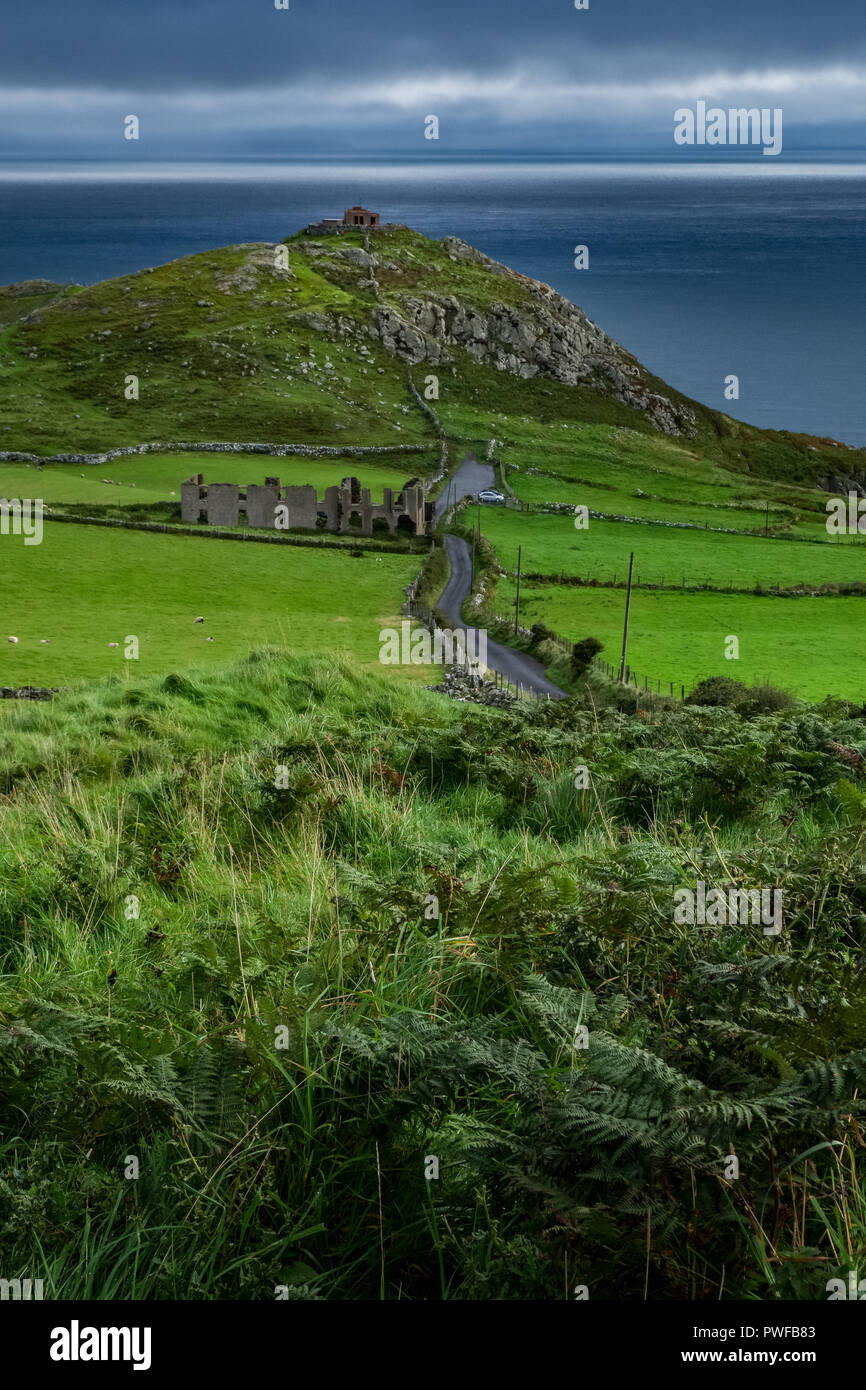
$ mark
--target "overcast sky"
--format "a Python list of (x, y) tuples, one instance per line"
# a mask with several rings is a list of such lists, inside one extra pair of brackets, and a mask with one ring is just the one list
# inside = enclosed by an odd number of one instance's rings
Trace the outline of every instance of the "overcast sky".
[[(562, 153), (671, 150), (674, 109), (701, 99), (723, 106), (782, 107), (786, 149), (866, 147), (866, 4), (859, 0), (590, 0), (589, 11), (576, 11), (572, 0), (292, 0), (288, 11), (276, 11), (273, 0), (31, 0), (16, 7), (7, 2), (0, 26), (0, 155), (132, 158), (397, 152), (422, 156), (470, 151), (545, 150)], [(141, 119), (140, 141), (123, 140), (123, 120), (132, 113)], [(439, 116), (440, 141), (424, 140), (424, 117)]]

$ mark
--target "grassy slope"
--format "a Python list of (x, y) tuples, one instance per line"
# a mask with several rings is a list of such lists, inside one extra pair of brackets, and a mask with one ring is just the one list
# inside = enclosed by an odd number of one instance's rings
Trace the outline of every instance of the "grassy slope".
[(768, 509), (771, 528), (826, 539), (826, 493), (801, 485), (741, 476), (713, 462), (709, 455), (682, 441), (642, 435), (636, 431), (593, 425), (570, 424), (566, 434), (554, 424), (545, 431), (522, 424), (519, 432), (509, 420), (509, 439), (500, 451), (508, 467), (508, 484), (518, 497), (530, 503), (560, 502), (610, 513), (692, 521), (750, 529), (764, 526)]
[[(371, 303), (357, 291), (353, 297), (328, 281), (302, 256), (294, 257), (292, 278), (278, 273), (261, 246), (217, 250), (86, 288), (44, 312), (37, 321), (11, 327), (0, 335), (0, 393), (4, 419), (0, 447), (42, 453), (97, 450), (122, 444), (183, 438), (339, 443), (341, 430), (351, 431), (351, 443), (421, 442), (430, 433), (420, 415), (403, 416), (401, 407), (408, 402), (404, 373), (371, 341), (369, 361), (345, 343), (329, 345), (303, 320), (308, 312), (369, 313)], [(140, 377), (139, 400), (124, 399), (126, 375)]]
[[(5, 1277), (44, 1277), (47, 1297), (271, 1299), (281, 1283), (297, 1298), (561, 1299), (578, 1277), (596, 1298), (823, 1298), (826, 1278), (857, 1264), (866, 1243), (866, 1199), (857, 1170), (866, 1063), (863, 1053), (863, 776), (839, 760), (840, 744), (866, 753), (866, 725), (829, 710), (743, 720), (729, 711), (679, 711), (649, 722), (578, 702), (502, 716), (471, 710), (336, 661), (267, 655), (221, 670), (93, 688), (7, 718), (0, 762), (0, 1084), (0, 1207)], [(673, 891), (696, 881), (782, 886), (785, 934), (772, 940), (753, 927), (674, 927)], [(588, 765), (594, 790), (575, 793), (573, 769)], [(741, 1180), (723, 1182), (723, 1159), (734, 1147)], [(439, 1180), (424, 1182), (425, 1154), (440, 1158)], [(141, 1165), (137, 1181), (123, 1178), (130, 1153)], [(276, 766), (288, 767), (288, 787), (273, 788)], [(588, 1026), (589, 1048), (575, 1048), (577, 1027)]]

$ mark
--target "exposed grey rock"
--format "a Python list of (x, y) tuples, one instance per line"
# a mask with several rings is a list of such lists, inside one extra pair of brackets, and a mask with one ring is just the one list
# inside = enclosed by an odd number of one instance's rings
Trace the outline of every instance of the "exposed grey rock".
[[(639, 365), (599, 328), (577, 306), (540, 283), (501, 268), (529, 288), (530, 301), (520, 306), (497, 302), (487, 308), (462, 303), (455, 295), (401, 295), (396, 303), (383, 303), (374, 314), (374, 327), (387, 350), (409, 364), (446, 365), (454, 360), (451, 347), (460, 347), (477, 361), (523, 378), (548, 377), (566, 384), (590, 386), (646, 413), (658, 429), (669, 435), (695, 435), (697, 424), (694, 412), (649, 389), (643, 382)], [(490, 259), (455, 238), (445, 238), (457, 258), (485, 263)]]
[(298, 316), (298, 321), (305, 324), (316, 332), (334, 334), (337, 330), (337, 322), (333, 316), (327, 313), (309, 312)]
[(42, 688), (29, 686), (21, 687), (0, 687), (0, 699), (40, 700), (44, 701), (51, 700), (56, 693), (60, 693), (63, 688)]
[(364, 269), (373, 269), (378, 263), (377, 258), (359, 247), (346, 246), (333, 253), (338, 257)]
[(217, 289), (223, 293), (249, 293), (258, 290), (262, 273), (266, 272), (275, 278), (284, 280), (295, 279), (291, 268), (278, 268), (275, 262), (275, 253), (280, 243), (257, 243), (228, 248), (232, 250), (244, 249), (248, 253), (242, 263), (234, 270), (216, 275), (214, 283)]
[(0, 290), (0, 296), (7, 298), (29, 297), (43, 295), (49, 293), (59, 293), (68, 286), (64, 284), (40, 278), (34, 279), (3, 286)]
[(817, 486), (822, 490), (839, 495), (845, 495), (852, 491), (860, 497), (866, 496), (866, 474), (858, 471), (846, 478), (841, 478), (835, 475), (828, 475), (818, 480)]

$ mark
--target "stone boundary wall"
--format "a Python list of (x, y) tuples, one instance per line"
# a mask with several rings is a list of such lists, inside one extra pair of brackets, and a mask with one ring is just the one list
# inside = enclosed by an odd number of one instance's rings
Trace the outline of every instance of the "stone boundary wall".
[(423, 398), (418, 391), (410, 374), (408, 382), (410, 390), (417, 404), (430, 420), (433, 425), (437, 435), (440, 447), (439, 467), (435, 476), (426, 481), (428, 491), (443, 479), (448, 470), (448, 444), (446, 432), (430, 403)]
[[(602, 512), (588, 507), (589, 519), (621, 522), (629, 524), (693, 530), (713, 534), (727, 534), (796, 543), (826, 545), (821, 538), (774, 531), (765, 532), (763, 528), (747, 529), (705, 525), (697, 522), (686, 522)], [(575, 515), (575, 504), (565, 503), (530, 503), (517, 498), (520, 511), (541, 515)]]
[[(414, 555), (422, 550), (410, 537), (396, 545), (347, 533), (351, 545), (327, 538), (291, 536), (287, 534), (244, 530), (225, 530), (199, 525), (193, 526), (102, 517), (90, 517), (58, 512), (45, 512), (45, 521), (79, 525), (87, 525), (155, 532), (171, 535), (192, 536), (210, 539), (241, 541), (257, 543), (332, 549), (348, 552), (355, 548), (367, 552), (391, 555)], [(418, 538), (436, 545), (441, 544), (441, 538), (436, 536)]]
[(370, 446), (318, 446), (266, 443), (188, 442), (150, 443), (120, 447), (100, 453), (81, 454), (69, 453), (46, 456), (17, 451), (0, 451), (0, 462), (27, 462), (40, 464), (65, 463), (93, 466), (105, 464), (113, 459), (151, 453), (184, 452), (188, 453), (199, 452), (235, 454), (263, 454), (278, 457), (293, 455), (310, 458), (349, 457), (389, 454), (413, 454), (429, 452), (430, 444), (413, 444)]
[(506, 497), (512, 499), (516, 502), (521, 502), (508, 481), (508, 470), (509, 466), (502, 457), (495, 456), (494, 451), (496, 439), (490, 441), (490, 447), (488, 451), (488, 460), (495, 468), (498, 467), (502, 490)]

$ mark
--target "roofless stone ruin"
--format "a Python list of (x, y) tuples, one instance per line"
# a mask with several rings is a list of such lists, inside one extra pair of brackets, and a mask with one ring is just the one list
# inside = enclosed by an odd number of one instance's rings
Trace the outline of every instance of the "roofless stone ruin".
[(268, 477), (263, 484), (250, 484), (245, 488), (233, 483), (205, 483), (203, 474), (196, 474), (181, 484), (181, 513), (183, 522), (204, 522), (220, 526), (238, 526), (243, 516), (248, 526), (261, 529), (317, 529), (338, 533), (350, 533), (368, 536), (385, 531), (392, 535), (422, 536), (427, 534), (433, 520), (433, 505), (425, 500), (425, 487), (416, 479), (410, 479), (396, 495), (391, 487), (384, 487), (382, 504), (372, 503), (370, 489), (362, 486), (356, 477), (345, 477), (339, 485), (328, 487), (320, 499), (314, 485), (281, 485), (278, 477)]

